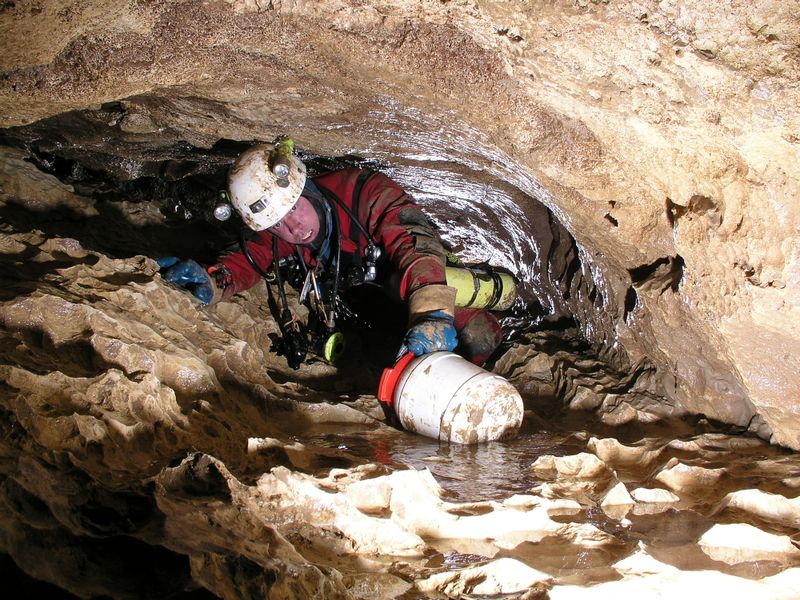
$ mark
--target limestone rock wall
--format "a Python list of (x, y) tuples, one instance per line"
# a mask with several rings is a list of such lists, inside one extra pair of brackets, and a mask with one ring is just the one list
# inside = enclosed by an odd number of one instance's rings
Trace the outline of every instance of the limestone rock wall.
[(787, 446), (799, 447), (800, 418), (796, 407), (798, 339), (798, 178), (798, 2), (400, 2), (265, 2), (221, 1), (204, 3), (140, 2), (5, 4), (2, 10), (2, 125), (18, 125), (73, 109), (122, 99), (125, 115), (109, 125), (139, 137), (209, 146), (220, 139), (268, 139), (288, 130), (317, 154), (361, 153), (382, 156), (419, 152), (472, 164), (529, 192), (538, 191), (576, 239), (607, 297), (611, 327), (586, 327), (610, 346), (619, 342), (634, 362), (643, 355), (675, 377), (670, 395), (690, 411), (753, 428)]
[[(0, 415), (2, 463), (0, 545), (24, 571), (82, 596), (147, 597), (203, 587), (222, 597), (393, 597), (407, 593), (432, 594), (598, 594), (593, 582), (619, 597), (667, 588), (676, 596), (696, 588), (698, 576), (742, 597), (790, 598), (797, 588), (797, 469), (794, 461), (758, 441), (699, 434), (664, 444), (645, 439), (632, 446), (579, 434), (560, 437), (559, 456), (543, 456), (527, 469), (540, 483), (527, 493), (496, 501), (449, 503), (429, 474), (393, 470), (384, 450), (402, 436), (386, 426), (371, 394), (377, 373), (356, 369), (335, 373), (322, 364), (294, 373), (269, 350), (275, 329), (264, 308), (262, 286), (209, 310), (159, 280), (152, 257), (167, 249), (198, 256), (216, 234), (209, 228), (166, 228), (158, 208), (120, 183), (113, 202), (101, 201), (36, 167), (36, 161), (67, 161), (118, 183), (150, 178), (179, 186), (190, 175), (218, 177), (241, 144), (290, 132), (314, 156), (356, 154), (386, 161), (443, 221), (459, 179), (506, 192), (473, 196), (487, 217), (500, 208), (526, 222), (514, 238), (495, 237), (554, 318), (573, 318), (580, 351), (559, 366), (563, 348), (550, 354), (520, 344), (496, 364), (527, 396), (551, 408), (602, 409), (606, 426), (693, 413), (748, 429), (780, 445), (800, 450), (800, 238), (798, 232), (800, 2), (794, 1), (409, 1), (84, 1), (0, 2), (0, 278)], [(371, 457), (305, 439), (324, 427), (353, 428), (370, 441)], [(563, 577), (554, 556), (581, 571)], [(537, 239), (539, 254), (522, 252), (527, 237)], [(653, 548), (630, 541), (647, 535)]]

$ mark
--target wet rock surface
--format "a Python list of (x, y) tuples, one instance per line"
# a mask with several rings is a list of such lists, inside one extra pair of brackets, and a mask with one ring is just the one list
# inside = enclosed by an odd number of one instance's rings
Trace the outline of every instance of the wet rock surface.
[[(655, 2), (261, 2), (222, 0), (211, 2), (11, 2), (0, 5), (0, 280), (0, 548), (21, 589), (54, 584), (68, 597), (376, 598), (489, 597), (547, 598), (685, 596), (709, 587), (732, 598), (794, 598), (800, 586), (800, 474), (797, 401), (798, 311), (798, 71), (796, 3), (763, 2), (742, 6)], [(488, 366), (511, 382), (526, 402), (524, 424), (517, 439), (472, 447), (442, 445), (388, 426), (374, 395), (378, 379), (396, 351), (395, 339), (374, 333), (352, 338), (348, 358), (336, 369), (316, 359), (294, 372), (273, 349), (277, 328), (268, 311), (264, 284), (210, 309), (161, 280), (154, 256), (177, 255), (207, 262), (236, 241), (236, 227), (212, 223), (210, 214), (230, 162), (250, 141), (270, 141), (283, 132), (294, 136), (311, 172), (352, 164), (381, 169), (412, 191), (462, 259), (505, 267), (520, 279), (520, 301), (503, 321), (510, 337)]]
[[(219, 597), (479, 597), (513, 593), (520, 597), (578, 597), (600, 589), (624, 597), (650, 589), (687, 593), (692, 586), (712, 581), (739, 597), (790, 598), (800, 577), (797, 543), (800, 458), (756, 438), (708, 432), (698, 422), (609, 425), (601, 419), (529, 411), (516, 440), (473, 446), (446, 446), (387, 426), (373, 393), (336, 392), (327, 381), (333, 368), (320, 363), (306, 366), (294, 378), (267, 338), (274, 325), (250, 292), (210, 309), (159, 279), (154, 261), (144, 257), (122, 260), (84, 250), (74, 239), (46, 237), (35, 231), (4, 236), (3, 367), (3, 548), (26, 573), (83, 597), (102, 595), (129, 598), (181, 594), (198, 586)], [(515, 344), (496, 365), (516, 364), (514, 357), (531, 352), (527, 344)], [(41, 270), (34, 287), (17, 273), (35, 265)], [(364, 357), (359, 377), (369, 377), (370, 367)], [(154, 576), (142, 581), (143, 568)]]

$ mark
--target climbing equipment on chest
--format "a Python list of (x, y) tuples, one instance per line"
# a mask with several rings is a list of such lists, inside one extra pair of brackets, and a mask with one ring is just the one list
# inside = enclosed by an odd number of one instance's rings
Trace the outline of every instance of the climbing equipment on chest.
[[(372, 236), (358, 218), (361, 191), (364, 185), (375, 172), (367, 170), (360, 174), (356, 181), (353, 189), (351, 206), (349, 206), (330, 190), (322, 185), (317, 183), (317, 187), (329, 203), (337, 205), (347, 214), (350, 220), (349, 238), (355, 242), (356, 248), (352, 256), (348, 271), (345, 275), (348, 286), (352, 286), (361, 283), (371, 283), (376, 281), (378, 273), (377, 265), (382, 256), (382, 252)], [(366, 241), (363, 258), (361, 254), (361, 237), (362, 233)], [(341, 233), (340, 224), (337, 225), (341, 251)]]

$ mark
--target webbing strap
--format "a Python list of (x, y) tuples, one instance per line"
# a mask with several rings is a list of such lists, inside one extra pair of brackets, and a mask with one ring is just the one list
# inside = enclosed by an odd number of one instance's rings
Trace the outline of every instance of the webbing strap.
[[(366, 170), (361, 173), (357, 179), (353, 190), (352, 201), (352, 210), (350, 228), (350, 238), (356, 241), (357, 251), (357, 255), (360, 256), (361, 252), (360, 232), (362, 228), (358, 219), (361, 192), (363, 187), (366, 182), (374, 173), (374, 171)], [(368, 234), (367, 238), (369, 242)]]
[(333, 203), (337, 204), (347, 213), (351, 220), (350, 227), (350, 239), (355, 241), (358, 250), (356, 254), (360, 257), (360, 250), (361, 246), (359, 233), (363, 233), (367, 240), (374, 243), (371, 236), (366, 228), (358, 219), (358, 210), (360, 202), (360, 196), (363, 186), (370, 177), (375, 174), (375, 171), (365, 170), (358, 176), (352, 194), (352, 208), (348, 207), (339, 197), (330, 190), (317, 182), (314, 182), (326, 198)]
[[(501, 278), (495, 269), (490, 267), (485, 271), (477, 271), (467, 268), (466, 270), (471, 274), (473, 282), (473, 292), (469, 301), (465, 303), (464, 307), (471, 307), (475, 301), (482, 287), (482, 282), (491, 282), (493, 286), (491, 295), (484, 308), (490, 311), (500, 301), (503, 291), (503, 283)], [(480, 276), (486, 274), (485, 278)]]
[(465, 307), (469, 307), (473, 304), (476, 299), (481, 287), (481, 283), (476, 273), (470, 270), (467, 271), (472, 275), (473, 285), (473, 292), (471, 297), (467, 303), (466, 303)]
[(491, 297), (488, 303), (486, 308), (490, 310), (495, 307), (501, 298), (503, 289), (503, 285), (502, 280), (499, 274), (493, 269), (491, 269), (491, 274), (494, 285), (493, 292)]

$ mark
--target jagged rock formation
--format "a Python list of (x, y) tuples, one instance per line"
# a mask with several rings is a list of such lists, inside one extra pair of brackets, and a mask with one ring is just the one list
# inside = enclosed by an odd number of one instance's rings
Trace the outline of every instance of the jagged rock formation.
[[(0, 99), (1, 329), (2, 520), (0, 546), (25, 572), (82, 596), (164, 597), (200, 586), (221, 597), (377, 597), (515, 593), (563, 599), (605, 593), (629, 598), (652, 585), (677, 596), (700, 579), (737, 597), (789, 598), (798, 585), (796, 460), (760, 440), (687, 432), (681, 441), (655, 423), (701, 415), (791, 449), (800, 449), (800, 325), (800, 217), (796, 203), (800, 159), (799, 2), (409, 2), (214, 0), (210, 2), (0, 2)], [(518, 493), (454, 503), (426, 471), (404, 471), (384, 454), (405, 436), (386, 425), (373, 396), (383, 354), (337, 370), (317, 362), (295, 374), (270, 350), (275, 327), (263, 302), (263, 285), (209, 310), (160, 281), (152, 256), (175, 254), (210, 260), (232, 237), (206, 220), (227, 165), (246, 143), (291, 133), (313, 168), (339, 161), (366, 161), (388, 171), (414, 193), (467, 258), (493, 261), (516, 271), (527, 308), (507, 322), (521, 333), (495, 363), (527, 400), (528, 435), (538, 426), (555, 431), (564, 451), (531, 456)], [(561, 409), (596, 412), (603, 436), (561, 434), (570, 421)], [(351, 428), (368, 450), (326, 446), (323, 431)]]

